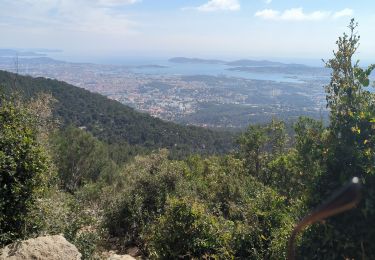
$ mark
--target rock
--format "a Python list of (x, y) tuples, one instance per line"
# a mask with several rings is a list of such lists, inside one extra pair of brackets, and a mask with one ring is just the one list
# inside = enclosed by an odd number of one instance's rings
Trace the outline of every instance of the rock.
[(106, 259), (108, 260), (136, 260), (135, 258), (129, 255), (121, 255), (113, 254)]
[(113, 251), (105, 251), (107, 252), (102, 252), (101, 259), (112, 260), (135, 260), (137, 259), (128, 254), (122, 255), (117, 254)]
[(0, 260), (10, 259), (11, 260), (31, 259), (40, 260), (77, 260), (81, 259), (81, 255), (75, 246), (67, 241), (63, 236), (59, 235), (55, 235), (53, 236), (48, 236), (40, 237), (33, 239), (29, 239), (24, 241), (16, 242), (7, 246), (0, 250)]

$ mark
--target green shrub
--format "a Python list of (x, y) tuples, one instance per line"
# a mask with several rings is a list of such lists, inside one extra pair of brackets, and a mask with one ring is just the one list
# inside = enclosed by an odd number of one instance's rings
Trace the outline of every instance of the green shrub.
[(33, 116), (13, 100), (10, 101), (0, 96), (0, 245), (8, 243), (16, 239), (24, 238), (29, 235), (38, 231), (37, 220), (33, 219), (29, 214), (35, 203), (38, 194), (43, 191), (45, 180), (43, 176), (48, 170), (48, 161), (43, 149), (37, 141), (37, 131), (34, 125)]
[(54, 154), (54, 159), (58, 168), (58, 173), (62, 189), (70, 192), (74, 192), (88, 183), (93, 182), (97, 182), (102, 180), (111, 183), (113, 177), (117, 171), (117, 166), (109, 157), (108, 147), (88, 132), (72, 126), (68, 126), (53, 137), (52, 141)]
[(77, 234), (71, 242), (74, 244), (82, 255), (82, 260), (89, 260), (97, 258), (99, 259), (96, 255), (97, 245), (99, 238), (98, 234), (95, 232), (84, 232)]
[(198, 259), (231, 259), (234, 255), (231, 246), (233, 222), (228, 221), (221, 217), (217, 217), (209, 213), (206, 207), (200, 202), (185, 198), (184, 199), (172, 198), (167, 200), (166, 212), (153, 223), (149, 229), (150, 234), (146, 236), (148, 251), (151, 258), (160, 259), (175, 259), (182, 258), (189, 259), (193, 258)]
[(115, 202), (106, 209), (106, 214), (104, 224), (110, 235), (123, 239), (125, 243), (135, 243), (139, 245), (143, 243), (142, 233), (145, 228), (164, 212), (167, 196), (175, 192), (179, 181), (184, 174), (184, 167), (183, 163), (171, 161), (168, 160), (168, 154), (164, 149), (158, 153), (145, 157), (137, 157), (134, 162), (125, 169), (124, 178), (120, 186), (113, 193), (120, 194), (114, 198)]
[(288, 215), (290, 211), (285, 197), (281, 196), (271, 188), (267, 187), (248, 174), (241, 160), (232, 156), (203, 158), (196, 156), (188, 158), (185, 163), (168, 160), (166, 151), (161, 152), (145, 157), (138, 157), (124, 171), (121, 184), (111, 192), (117, 194), (117, 199), (109, 208), (105, 217), (105, 224), (110, 236), (122, 239), (125, 247), (130, 244), (135, 244), (142, 248), (144, 252), (154, 258), (165, 258), (190, 257), (201, 258), (205, 257), (229, 259), (233, 257), (248, 259), (264, 259), (283, 253), (286, 238), (294, 219)]
[(52, 190), (47, 193), (45, 197), (39, 200), (38, 199), (37, 208), (33, 213), (36, 219), (39, 219), (40, 223), (39, 232), (50, 235), (61, 234), (70, 242), (74, 244), (81, 253), (83, 259), (92, 259), (95, 254), (97, 244), (100, 240), (99, 219), (96, 212), (90, 211), (86, 208), (86, 201), (81, 201), (69, 193), (55, 190)]
[(235, 223), (236, 228), (234, 232), (233, 248), (236, 253), (236, 257), (243, 259), (270, 259), (275, 255), (279, 256), (284, 255), (284, 251), (290, 228), (294, 221), (291, 215), (290, 209), (285, 206), (285, 198), (279, 195), (273, 190), (258, 183), (254, 182), (253, 188), (255, 188), (251, 196), (248, 197), (244, 204), (238, 206), (232, 213), (236, 220)]

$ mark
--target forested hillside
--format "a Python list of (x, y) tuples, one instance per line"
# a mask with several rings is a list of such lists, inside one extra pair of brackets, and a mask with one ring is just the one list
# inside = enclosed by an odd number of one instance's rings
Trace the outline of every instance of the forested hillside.
[(138, 145), (149, 148), (167, 148), (173, 150), (175, 155), (181, 155), (195, 152), (205, 154), (221, 153), (228, 152), (233, 146), (231, 133), (214, 131), (202, 128), (191, 126), (183, 126), (168, 122), (166, 122), (143, 113), (138, 112), (131, 108), (118, 102), (105, 97), (71, 85), (60, 81), (43, 78), (35, 78), (17, 75), (9, 72), (0, 71), (0, 86), (4, 87), (6, 93), (17, 92), (22, 96), (27, 98), (36, 97), (38, 93), (44, 93), (51, 94), (57, 101), (54, 105), (54, 115), (58, 117), (63, 125), (73, 124), (77, 127), (84, 127), (96, 137), (109, 143), (127, 142), (131, 145)]

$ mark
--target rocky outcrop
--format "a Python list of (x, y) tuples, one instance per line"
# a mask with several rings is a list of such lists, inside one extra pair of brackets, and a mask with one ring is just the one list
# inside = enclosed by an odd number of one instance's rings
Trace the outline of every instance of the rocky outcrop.
[(15, 260), (27, 259), (44, 260), (77, 260), (81, 259), (81, 255), (75, 246), (70, 243), (62, 236), (58, 235), (52, 236), (45, 236), (14, 243), (9, 245), (2, 249), (0, 249), (0, 260), (6, 259)]

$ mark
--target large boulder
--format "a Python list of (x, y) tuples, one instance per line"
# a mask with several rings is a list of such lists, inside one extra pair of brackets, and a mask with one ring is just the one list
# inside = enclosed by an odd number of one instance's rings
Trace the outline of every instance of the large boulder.
[(52, 236), (46, 236), (13, 243), (0, 250), (0, 260), (6, 259), (15, 260), (27, 259), (44, 260), (77, 260), (81, 259), (81, 255), (75, 246), (67, 241), (63, 236), (57, 235)]

